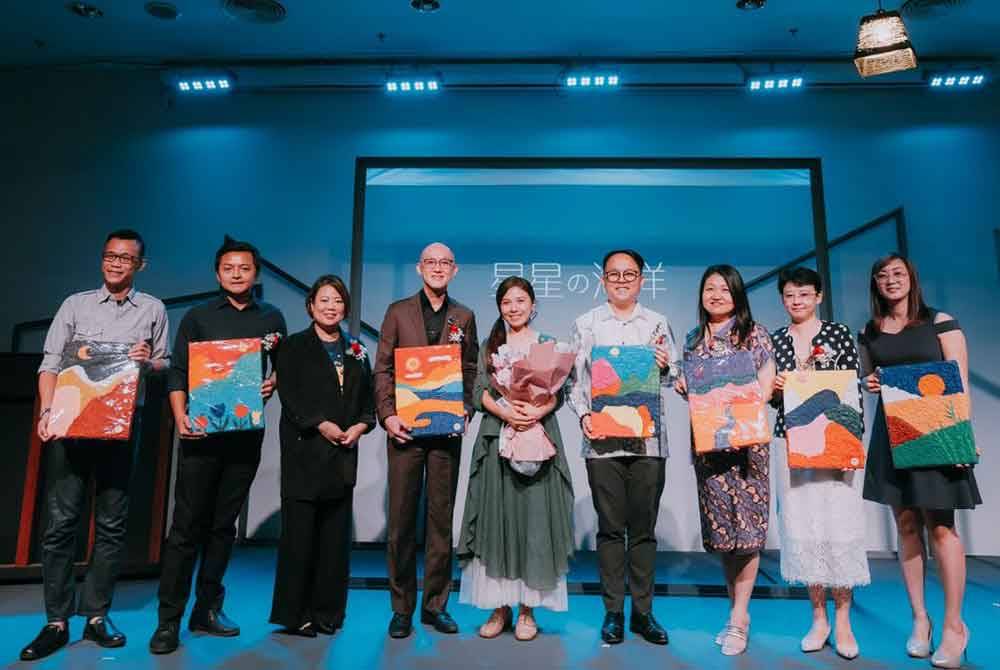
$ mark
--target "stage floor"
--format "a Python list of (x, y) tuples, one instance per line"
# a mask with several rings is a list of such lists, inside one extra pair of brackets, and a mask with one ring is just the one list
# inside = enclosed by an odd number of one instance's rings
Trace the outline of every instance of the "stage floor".
[[(533, 643), (519, 643), (509, 633), (495, 640), (481, 640), (475, 632), (486, 614), (452, 599), (448, 608), (461, 627), (460, 634), (446, 637), (418, 624), (411, 638), (391, 641), (385, 634), (391, 609), (384, 583), (384, 556), (377, 550), (356, 550), (352, 560), (353, 584), (345, 627), (331, 638), (304, 639), (277, 634), (267, 621), (273, 583), (274, 547), (237, 547), (227, 578), (226, 612), (242, 626), (241, 637), (226, 639), (196, 636), (183, 629), (179, 651), (169, 656), (153, 657), (146, 646), (156, 622), (156, 581), (144, 580), (119, 583), (112, 616), (128, 637), (127, 647), (110, 651), (80, 640), (84, 621), (78, 617), (72, 622), (70, 647), (32, 665), (39, 668), (224, 668), (231, 670), (274, 668), (362, 668), (439, 670), (477, 668), (527, 669), (532, 668), (733, 668), (738, 670), (832, 668), (928, 668), (929, 661), (906, 658), (903, 647), (909, 628), (907, 600), (896, 563), (891, 559), (871, 559), (873, 585), (857, 590), (853, 620), (862, 655), (853, 662), (843, 661), (829, 648), (808, 656), (798, 651), (799, 640), (809, 626), (809, 607), (802, 591), (781, 583), (776, 555), (768, 553), (763, 560), (756, 598), (751, 605), (752, 626), (749, 650), (743, 657), (723, 658), (711, 640), (726, 618), (726, 606), (717, 559), (703, 554), (660, 553), (658, 571), (659, 593), (653, 609), (672, 637), (668, 647), (656, 647), (630, 635), (622, 645), (602, 645), (598, 633), (603, 614), (600, 596), (591, 594), (596, 577), (594, 554), (581, 553), (570, 576), (570, 611), (566, 613), (537, 612), (541, 633)], [(1000, 648), (995, 635), (1000, 628), (1000, 558), (969, 557), (965, 618), (972, 631), (969, 668), (1000, 668)], [(28, 666), (17, 662), (19, 651), (37, 632), (44, 621), (40, 584), (0, 586), (0, 614), (3, 627), (0, 664)], [(928, 601), (933, 616), (942, 617), (942, 592), (933, 568), (928, 577)]]

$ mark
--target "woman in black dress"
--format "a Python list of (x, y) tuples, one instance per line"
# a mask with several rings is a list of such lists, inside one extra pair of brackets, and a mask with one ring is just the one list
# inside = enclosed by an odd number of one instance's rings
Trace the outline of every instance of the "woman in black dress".
[[(969, 633), (961, 615), (966, 576), (964, 548), (955, 526), (955, 509), (971, 509), (982, 502), (972, 468), (959, 466), (901, 469), (893, 467), (883, 406), (880, 399), (870, 442), (863, 498), (892, 506), (899, 535), (899, 559), (913, 614), (912, 633), (906, 644), (907, 654), (916, 657), (927, 657), (931, 652), (933, 629), (924, 599), (924, 581), (926, 554), (923, 538), (924, 528), (934, 547), (945, 597), (945, 616), (941, 640), (932, 662), (937, 667), (960, 667), (963, 653), (968, 643)], [(873, 393), (880, 392), (879, 367), (946, 360), (957, 360), (964, 386), (968, 390), (968, 366), (966, 342), (957, 321), (949, 315), (927, 307), (923, 301), (915, 268), (902, 256), (892, 254), (876, 262), (872, 269), (870, 291), (872, 318), (859, 338), (866, 388)]]
[(352, 500), (358, 463), (357, 440), (374, 427), (374, 395), (370, 365), (365, 348), (341, 329), (339, 324), (350, 313), (350, 296), (341, 278), (325, 274), (312, 285), (305, 306), (313, 321), (308, 328), (289, 337), (280, 347), (276, 366), (281, 385), (282, 416), (280, 421), (282, 525), (270, 622), (284, 626), (285, 632), (314, 638), (318, 632), (331, 635), (344, 623), (349, 577), (349, 558), (352, 541)]

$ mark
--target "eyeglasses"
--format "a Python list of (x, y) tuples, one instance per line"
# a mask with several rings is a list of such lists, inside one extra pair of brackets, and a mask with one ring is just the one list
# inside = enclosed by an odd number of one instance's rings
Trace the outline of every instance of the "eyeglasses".
[(908, 278), (908, 272), (901, 270), (890, 272), (879, 272), (875, 277), (876, 283), (885, 283), (895, 279), (901, 279)]
[(790, 301), (795, 299), (806, 300), (814, 299), (818, 294), (814, 290), (809, 292), (789, 293), (784, 293), (782, 298), (786, 301)]
[(104, 253), (102, 256), (103, 261), (108, 264), (115, 264), (116, 261), (126, 266), (135, 266), (139, 265), (142, 259), (128, 254), (124, 254)]
[(426, 258), (421, 260), (422, 265), (426, 268), (431, 269), (436, 268), (440, 268), (444, 270), (449, 270), (455, 265), (455, 261), (451, 259), (438, 259)]
[(633, 270), (627, 270), (625, 271), (609, 271), (604, 273), (604, 278), (608, 281), (615, 283), (630, 283), (636, 280), (641, 276), (640, 272)]

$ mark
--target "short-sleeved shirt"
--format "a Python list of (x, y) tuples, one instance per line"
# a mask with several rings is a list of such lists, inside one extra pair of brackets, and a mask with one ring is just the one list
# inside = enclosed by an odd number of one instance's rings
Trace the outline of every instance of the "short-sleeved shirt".
[(43, 347), (43, 359), (38, 371), (58, 374), (64, 347), (70, 341), (81, 340), (134, 344), (145, 341), (151, 346), (151, 361), (168, 361), (168, 319), (163, 302), (153, 296), (137, 291), (134, 287), (120, 302), (114, 298), (104, 285), (97, 289), (76, 293), (66, 298), (53, 319), (48, 331)]
[[(192, 342), (250, 338), (262, 338), (277, 332), (283, 339), (287, 334), (287, 328), (282, 314), (279, 309), (267, 303), (252, 300), (242, 311), (233, 306), (224, 294), (189, 310), (182, 319), (175, 339), (168, 382), (169, 391), (188, 391), (188, 344)], [(273, 349), (268, 356), (262, 356), (262, 373), (266, 373), (267, 358), (271, 358), (272, 367), (275, 353)]]
[(774, 358), (773, 345), (769, 334), (765, 327), (758, 323), (754, 324), (747, 340), (742, 346), (734, 341), (732, 329), (735, 324), (735, 316), (726, 321), (713, 335), (700, 339), (701, 329), (697, 327), (688, 332), (685, 338), (684, 360), (692, 357), (703, 358), (717, 357), (731, 355), (740, 350), (747, 350), (751, 353), (755, 367), (759, 371), (766, 363)]
[[(819, 346), (830, 352), (829, 356), (815, 360), (815, 370), (860, 370), (860, 358), (850, 328), (844, 324), (828, 321), (822, 321), (820, 330), (810, 343), (811, 348)], [(798, 370), (793, 340), (788, 325), (773, 332), (772, 337), (777, 372)], [(778, 412), (773, 433), (777, 437), (785, 437), (784, 405), (779, 396), (775, 396), (779, 400), (774, 404)], [(858, 387), (859, 406), (863, 414), (863, 403), (861, 399), (860, 379)]]
[[(584, 435), (583, 454), (584, 458), (601, 458), (642, 455), (656, 457), (666, 457), (668, 453), (667, 431), (665, 426), (666, 402), (673, 381), (679, 373), (680, 358), (673, 333), (666, 317), (637, 303), (631, 315), (626, 320), (616, 317), (609, 305), (605, 303), (585, 313), (574, 321), (571, 339), (577, 354), (573, 380), (568, 399), (571, 408), (580, 418), (591, 411), (591, 350), (593, 346), (624, 345), (660, 345), (668, 351), (669, 365), (660, 375), (660, 405), (661, 427), (658, 436), (646, 439), (640, 445), (624, 444), (622, 437), (601, 441), (610, 444), (612, 448), (596, 449)], [(622, 449), (614, 448), (613, 442), (619, 442)]]

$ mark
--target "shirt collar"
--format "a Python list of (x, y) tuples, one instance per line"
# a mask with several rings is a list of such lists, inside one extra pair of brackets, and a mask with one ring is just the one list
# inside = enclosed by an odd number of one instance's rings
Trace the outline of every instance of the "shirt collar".
[[(103, 303), (114, 299), (112, 295), (105, 284), (102, 283), (101, 287), (98, 290), (98, 302)], [(124, 299), (130, 302), (134, 305), (136, 304), (134, 297), (137, 291), (135, 287), (133, 286), (126, 295)]]
[[(215, 300), (214, 305), (216, 309), (221, 309), (227, 307), (235, 310), (236, 309), (230, 302), (225, 292), (221, 291), (219, 295)], [(257, 309), (259, 305), (251, 291), (250, 301), (245, 309)]]
[(619, 319), (612, 310), (610, 304), (606, 302), (602, 305), (602, 310), (599, 316), (600, 321), (619, 320), (627, 323), (637, 319), (648, 320), (648, 314), (641, 304), (637, 302), (630, 316), (626, 319)]
[[(424, 290), (422, 288), (419, 292), (419, 296), (422, 308), (434, 310)], [(442, 309), (446, 310), (449, 304), (449, 297), (446, 292), (444, 300), (442, 304)]]
[(732, 329), (735, 324), (735, 316), (726, 320), (718, 330), (714, 333), (713, 337), (720, 339), (728, 339), (729, 336)]

